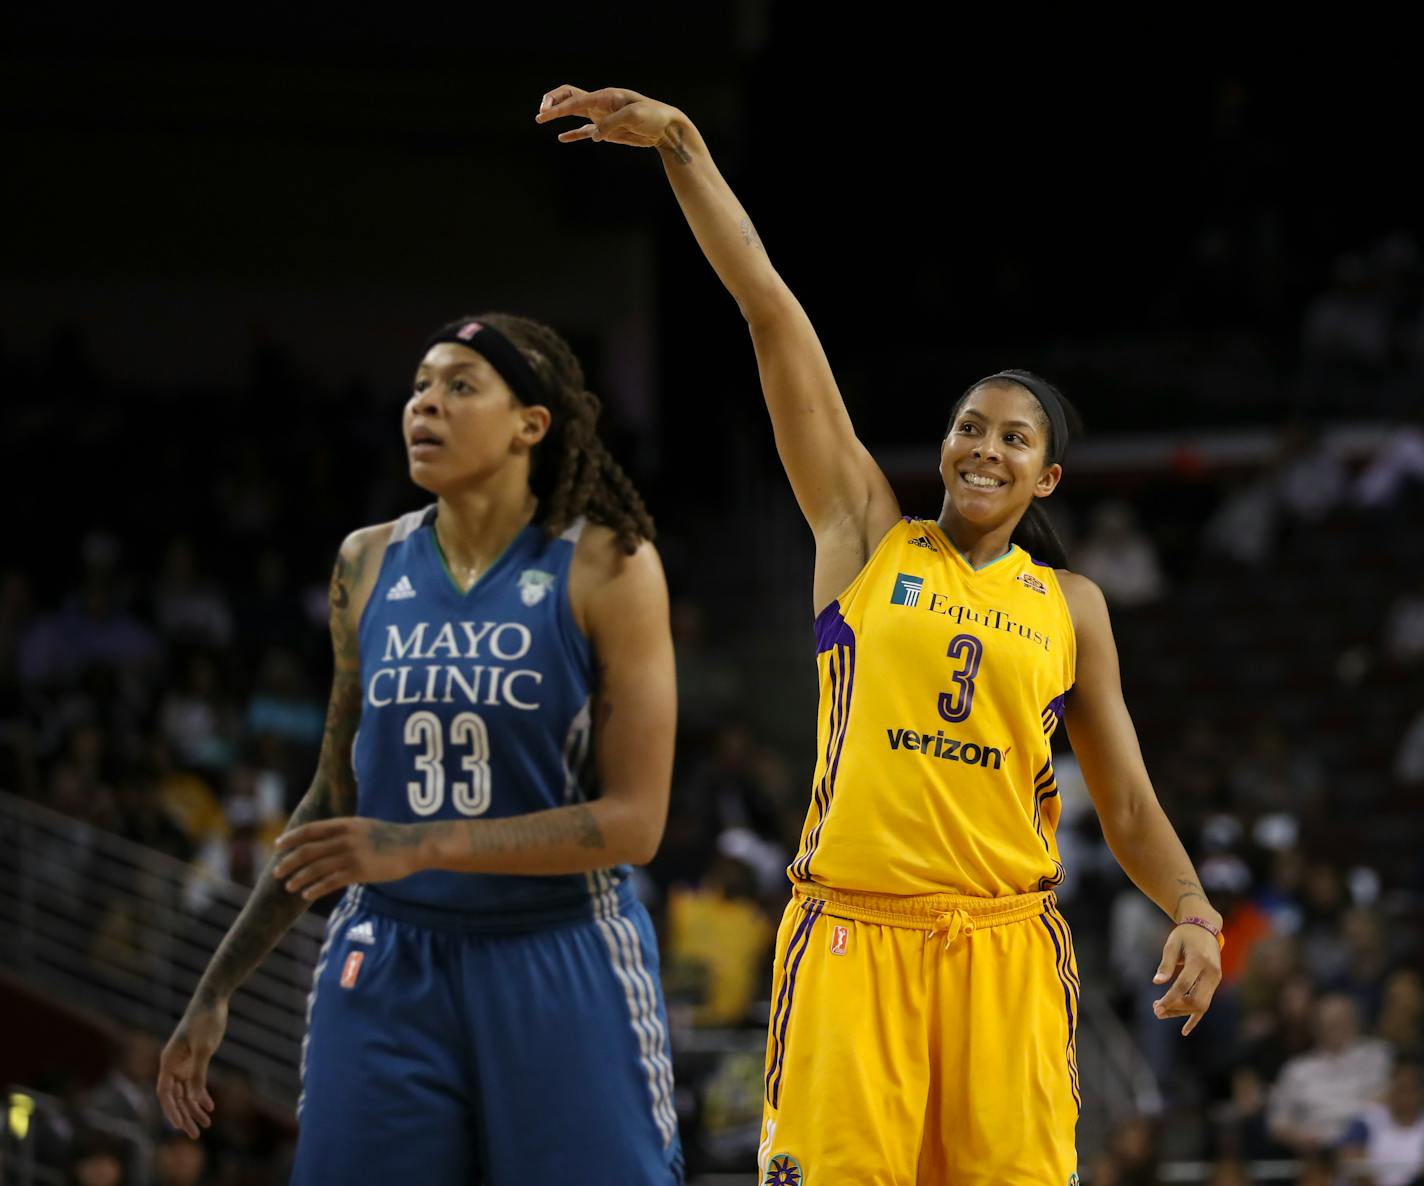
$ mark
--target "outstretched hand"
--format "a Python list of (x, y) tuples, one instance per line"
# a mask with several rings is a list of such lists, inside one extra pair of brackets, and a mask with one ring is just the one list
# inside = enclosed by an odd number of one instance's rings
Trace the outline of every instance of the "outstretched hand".
[(163, 1112), (169, 1123), (196, 1140), (200, 1130), (210, 1126), (214, 1102), (207, 1088), (208, 1066), (224, 1035), (227, 1015), (226, 1002), (218, 1002), (203, 1006), (190, 1006), (162, 1052), (157, 1082), (157, 1095)]
[(555, 119), (577, 116), (591, 122), (559, 134), (558, 141), (566, 143), (587, 139), (643, 147), (665, 147), (675, 152), (683, 151), (677, 139), (669, 136), (669, 126), (680, 114), (676, 108), (626, 89), (605, 88), (590, 92), (568, 84), (554, 88), (542, 97), (536, 123), (543, 124)]
[(1176, 978), (1166, 993), (1153, 1004), (1154, 1015), (1159, 1019), (1184, 1016), (1189, 1017), (1181, 1032), (1185, 1036), (1195, 1028), (1210, 1006), (1215, 991), (1222, 979), (1219, 944), (1214, 936), (1203, 928), (1192, 924), (1181, 924), (1171, 931), (1164, 947), (1163, 958), (1153, 979), (1154, 984), (1165, 984), (1175, 973)]

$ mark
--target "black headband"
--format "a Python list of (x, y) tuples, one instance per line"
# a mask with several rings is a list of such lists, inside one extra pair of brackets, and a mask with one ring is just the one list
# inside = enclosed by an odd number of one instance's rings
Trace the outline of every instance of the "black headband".
[(1069, 428), (1067, 416), (1061, 399), (1053, 388), (1044, 381), (1026, 372), (1011, 369), (998, 372), (976, 382), (970, 390), (995, 382), (1012, 382), (1028, 390), (1040, 404), (1049, 420), (1051, 428), (1051, 445), (1048, 458), (1049, 463), (1061, 462), (1066, 452), (1069, 441)]
[(438, 343), (450, 343), (467, 347), (480, 353), (501, 376), (523, 405), (547, 404), (546, 389), (520, 349), (493, 326), (476, 320), (449, 323), (429, 337), (424, 345), (422, 356)]

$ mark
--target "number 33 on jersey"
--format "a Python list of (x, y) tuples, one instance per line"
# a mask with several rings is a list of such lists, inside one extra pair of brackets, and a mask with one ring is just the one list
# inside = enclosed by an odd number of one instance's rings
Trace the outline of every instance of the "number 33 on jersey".
[(1050, 741), (1062, 717), (1063, 698), (1073, 683), (1076, 653), (1071, 617), (1053, 568), (1038, 564), (1019, 547), (975, 571), (933, 521), (905, 519), (890, 530), (850, 586), (816, 618), (820, 694), (817, 759), (811, 802), (791, 877), (833, 888), (901, 894), (955, 893), (998, 897), (1052, 888), (1063, 878), (1054, 829), (1060, 815)]
[[(590, 644), (574, 622), (568, 600), (568, 571), (582, 523), (551, 541), (537, 524), (524, 528), (469, 592), (458, 589), (441, 556), (434, 528), (434, 507), (402, 517), (392, 530), (379, 576), (359, 625), (363, 708), (354, 754), (359, 814), (395, 822), (519, 815), (592, 797), (591, 728), (592, 660)], [(464, 910), (529, 905), (524, 898), (559, 893), (560, 880), (476, 876), (425, 872), (385, 888), (401, 898)], [(582, 878), (572, 878), (567, 889), (570, 895), (587, 894)]]

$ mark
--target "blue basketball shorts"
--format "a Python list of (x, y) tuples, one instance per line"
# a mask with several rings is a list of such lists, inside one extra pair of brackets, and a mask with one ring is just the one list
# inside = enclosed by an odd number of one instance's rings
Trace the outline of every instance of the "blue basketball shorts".
[(652, 923), (626, 883), (600, 899), (591, 918), (511, 934), (473, 930), (448, 912), (413, 908), (361, 886), (349, 890), (329, 919), (310, 998), (293, 1186), (357, 1183), (433, 1186), (511, 1186), (531, 1182), (576, 1182), (584, 1186), (679, 1186), (684, 1173), (673, 1100), (671, 1057)]

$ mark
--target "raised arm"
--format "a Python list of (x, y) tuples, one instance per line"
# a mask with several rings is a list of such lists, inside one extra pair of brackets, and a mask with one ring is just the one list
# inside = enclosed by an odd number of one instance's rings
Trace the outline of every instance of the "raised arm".
[(585, 139), (656, 148), (679, 204), (703, 252), (738, 305), (750, 329), (778, 451), (797, 501), (817, 540), (816, 609), (823, 607), (855, 576), (878, 541), (900, 515), (897, 501), (882, 471), (857, 437), (820, 341), (805, 311), (772, 265), (752, 222), (716, 167), (698, 129), (682, 111), (628, 90), (608, 89), (590, 92), (564, 85), (544, 95), (537, 123), (575, 115), (591, 121), (558, 137), (565, 142)]
[(590, 637), (598, 667), (598, 687), (593, 706), (594, 750), (601, 793), (591, 801), (497, 819), (446, 820), (405, 824), (362, 818), (330, 819), (289, 831), (277, 840), (285, 854), (277, 869), (292, 893), (311, 899), (350, 884), (396, 880), (427, 868), (474, 873), (549, 875), (587, 872), (626, 863), (643, 864), (652, 858), (663, 833), (670, 790), (675, 724), (676, 692), (666, 584), (655, 548), (645, 542), (632, 557), (621, 554), (607, 529), (586, 530), (571, 578), (575, 611)]
[(1222, 920), (1207, 898), (1191, 860), (1156, 797), (1122, 693), (1117, 653), (1104, 596), (1092, 580), (1062, 571), (1059, 575), (1072, 616), (1077, 640), (1077, 668), (1074, 687), (1066, 701), (1065, 723), (1110, 850), (1130, 879), (1178, 924), (1170, 933), (1153, 982), (1160, 984), (1176, 977), (1153, 1008), (1159, 1018), (1186, 1016), (1183, 1034), (1189, 1033), (1204, 1015), (1222, 975), (1218, 942), (1204, 927), (1182, 920), (1195, 917), (1219, 929)]
[[(229, 1001), (236, 990), (311, 903), (288, 892), (274, 875), (275, 857), (269, 864), (210, 961), (182, 1018), (162, 1053), (157, 1084), (158, 1099), (169, 1122), (194, 1138), (211, 1123), (213, 1102), (206, 1085), (208, 1065), (224, 1034)], [(362, 703), (356, 623), (375, 576), (375, 564), (368, 562), (372, 529), (352, 534), (342, 545), (330, 583), (329, 620), (334, 653), (334, 677), (318, 765), (310, 787), (290, 818), (295, 825), (351, 814), (355, 807), (355, 779), (351, 764), (351, 751)]]

